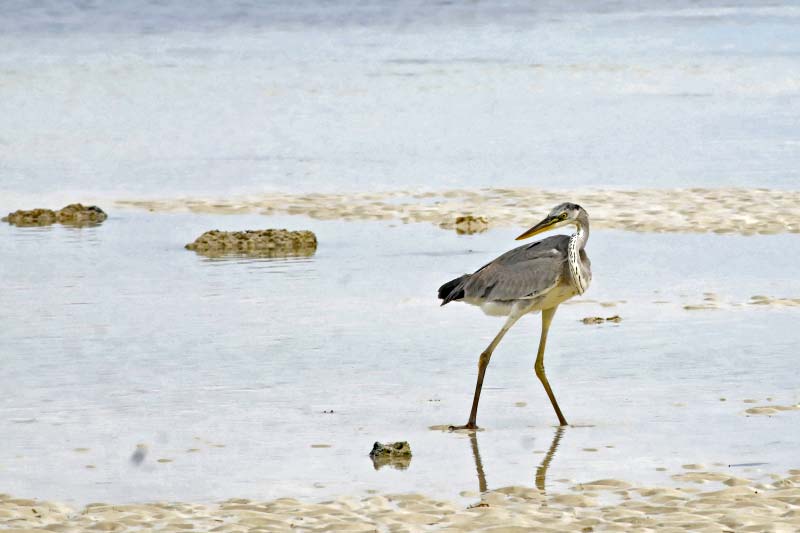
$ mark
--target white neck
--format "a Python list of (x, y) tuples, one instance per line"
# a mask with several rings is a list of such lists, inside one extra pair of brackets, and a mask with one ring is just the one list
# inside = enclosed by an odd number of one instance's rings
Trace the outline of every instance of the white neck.
[(577, 222), (577, 232), (570, 237), (568, 248), (568, 260), (571, 283), (579, 295), (582, 295), (588, 287), (590, 280), (587, 272), (585, 272), (580, 256), (580, 252), (585, 246), (589, 236), (588, 224), (585, 225)]

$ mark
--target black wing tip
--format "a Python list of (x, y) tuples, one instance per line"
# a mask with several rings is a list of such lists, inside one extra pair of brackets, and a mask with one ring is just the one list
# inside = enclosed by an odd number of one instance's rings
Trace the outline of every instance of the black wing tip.
[(462, 299), (464, 296), (464, 282), (470, 275), (465, 274), (460, 277), (452, 280), (442, 285), (438, 291), (438, 298), (442, 300), (441, 307), (452, 301)]

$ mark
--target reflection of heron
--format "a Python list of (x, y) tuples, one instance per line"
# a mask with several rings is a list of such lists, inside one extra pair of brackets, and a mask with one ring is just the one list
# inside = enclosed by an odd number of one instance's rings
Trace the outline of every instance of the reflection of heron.
[(554, 314), (559, 304), (577, 294), (583, 294), (591, 281), (590, 262), (584, 250), (589, 234), (588, 212), (576, 204), (564, 203), (555, 207), (546, 218), (518, 237), (518, 241), (545, 231), (571, 224), (576, 226), (577, 232), (571, 236), (557, 235), (508, 251), (472, 274), (466, 274), (439, 287), (439, 297), (444, 305), (457, 299), (480, 307), (486, 314), (507, 316), (507, 321), (479, 358), (479, 369), (472, 407), (467, 424), (454, 429), (476, 429), (477, 410), (485, 372), (493, 352), (507, 331), (526, 313), (542, 310), (542, 330), (534, 369), (544, 387), (562, 427), (567, 424), (546, 377), (543, 360), (547, 335)]
[(471, 446), (476, 468), (479, 485), (479, 490), (482, 494), (487, 491), (487, 484), (482, 462), (479, 451), (476, 432), (470, 432), (470, 438)]
[[(551, 444), (542, 461), (536, 470), (535, 479), (536, 488), (543, 492), (545, 491), (547, 472), (549, 468), (564, 432), (564, 427), (557, 427)], [(478, 479), (479, 489), (480, 493), (484, 493), (488, 490), (485, 473), (479, 450), (477, 432), (471, 432), (469, 436)]]
[(552, 443), (541, 463), (536, 470), (535, 482), (538, 489), (543, 492), (545, 491), (546, 479), (547, 471), (549, 467), (564, 431), (563, 425), (557, 428), (556, 428)]

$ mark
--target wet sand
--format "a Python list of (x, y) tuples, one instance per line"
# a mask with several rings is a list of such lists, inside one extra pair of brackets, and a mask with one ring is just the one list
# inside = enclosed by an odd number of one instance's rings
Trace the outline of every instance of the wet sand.
[(542, 190), (530, 188), (492, 188), (488, 189), (458, 189), (428, 192), (406, 190), (372, 193), (330, 194), (285, 194), (277, 193), (227, 198), (122, 199), (115, 202), (117, 207), (139, 208), (154, 211), (185, 211), (219, 214), (247, 213), (304, 215), (321, 220), (396, 220), (404, 222), (427, 222), (449, 229), (456, 229), (456, 218), (467, 215), (485, 217), (488, 227), (527, 226), (537, 221), (556, 204), (568, 199), (584, 206), (590, 214), (593, 228), (648, 232), (774, 234), (787, 232), (800, 233), (800, 191), (786, 191), (765, 189), (719, 188), (613, 190)]
[(473, 500), (471, 504), (450, 502), (418, 494), (375, 494), (361, 498), (344, 496), (319, 503), (283, 498), (262, 502), (245, 499), (231, 499), (216, 504), (157, 503), (116, 505), (93, 503), (76, 510), (62, 504), (0, 496), (0, 527), (19, 532), (125, 531), (143, 528), (171, 532), (192, 530), (229, 532), (252, 531), (432, 531), (622, 531), (797, 531), (800, 527), (800, 470), (791, 470), (784, 476), (773, 475), (771, 483), (761, 483), (720, 472), (703, 470), (701, 465), (692, 465), (671, 477), (685, 485), (677, 487), (657, 487), (635, 486), (618, 479), (603, 479), (575, 485), (560, 493), (519, 486), (462, 495)]
[[(746, 301), (722, 299), (713, 293), (704, 293), (702, 300), (697, 300), (683, 304), (683, 309), (690, 311), (738, 308), (745, 307), (752, 310), (753, 306), (765, 308), (774, 307), (800, 307), (800, 298), (785, 298), (760, 295), (755, 295)], [(657, 300), (652, 303), (669, 303), (665, 300)]]

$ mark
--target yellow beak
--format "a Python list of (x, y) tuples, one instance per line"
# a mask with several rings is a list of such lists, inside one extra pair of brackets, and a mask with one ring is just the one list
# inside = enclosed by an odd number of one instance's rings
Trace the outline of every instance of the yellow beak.
[(549, 216), (516, 238), (515, 240), (523, 240), (531, 237), (542, 232), (546, 231), (561, 220), (557, 217)]

